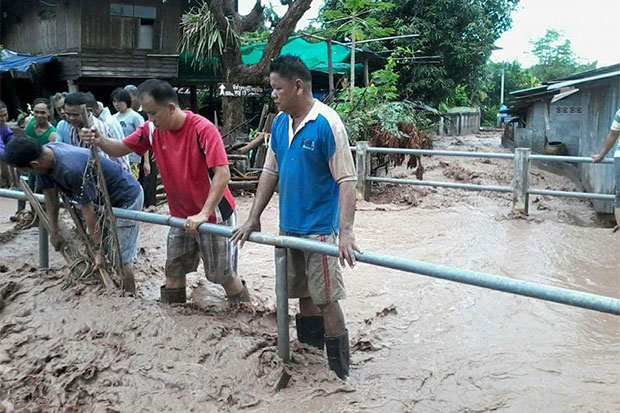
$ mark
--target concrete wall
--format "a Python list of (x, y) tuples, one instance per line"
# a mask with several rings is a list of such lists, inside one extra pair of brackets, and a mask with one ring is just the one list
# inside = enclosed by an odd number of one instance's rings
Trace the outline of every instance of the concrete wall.
[[(581, 134), (579, 156), (588, 156), (599, 153), (603, 142), (610, 128), (613, 116), (620, 106), (620, 81), (617, 77), (614, 81), (597, 85), (597, 87), (582, 88), (581, 94), (584, 111), (580, 126)], [(580, 164), (579, 171), (582, 182), (587, 192), (614, 193), (615, 181), (613, 170), (613, 165)], [(613, 212), (613, 201), (592, 201), (596, 211), (609, 213)], [(607, 156), (613, 157), (614, 149)]]
[[(580, 156), (589, 156), (600, 152), (604, 140), (609, 130), (613, 116), (620, 106), (620, 79), (617, 77), (605, 82), (593, 82), (578, 86), (580, 91), (556, 102), (537, 102), (527, 108), (524, 121), (525, 127), (514, 127), (513, 134), (515, 147), (530, 147), (534, 153), (543, 153), (546, 141), (561, 141), (567, 146), (567, 155)], [(579, 164), (578, 171), (581, 182), (586, 192), (601, 193), (613, 193), (615, 185), (612, 165)], [(613, 203), (609, 201), (600, 201), (592, 200), (594, 208), (598, 213), (613, 213)], [(608, 157), (614, 157), (612, 150)]]
[(580, 152), (580, 147), (581, 125), (584, 109), (582, 105), (582, 92), (577, 92), (550, 105), (550, 132), (548, 136), (548, 141), (559, 141), (564, 143), (567, 149), (567, 154), (573, 156), (579, 156)]
[[(547, 112), (547, 102), (537, 102), (528, 108), (525, 120), (525, 125), (527, 129), (531, 130), (531, 145), (532, 152), (539, 153), (543, 153), (545, 146), (546, 131), (545, 118), (545, 112)], [(521, 132), (517, 132), (518, 128), (515, 132), (515, 137), (522, 134)], [(527, 135), (529, 132), (522, 132)]]
[(440, 122), (440, 128), (439, 135), (455, 135), (457, 136), (477, 133), (480, 128), (481, 116), (479, 108), (454, 108), (444, 115), (448, 118), (441, 124)]

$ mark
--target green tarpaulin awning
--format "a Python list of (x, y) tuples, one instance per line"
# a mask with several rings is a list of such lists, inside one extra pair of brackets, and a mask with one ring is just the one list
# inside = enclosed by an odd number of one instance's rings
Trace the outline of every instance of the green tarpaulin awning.
[[(309, 42), (300, 37), (291, 37), (283, 47), (281, 51), (281, 55), (291, 54), (299, 57), (311, 71), (317, 72), (328, 73), (327, 52), (327, 41)], [(179, 61), (179, 81), (194, 83), (211, 83), (221, 81), (221, 76), (219, 72), (218, 58), (214, 57), (207, 62), (211, 64), (199, 71), (190, 66), (193, 58), (192, 54), (181, 54)], [(332, 43), (332, 65), (334, 74), (348, 74), (350, 70), (350, 47)], [(242, 60), (244, 64), (249, 65), (259, 63), (267, 43), (258, 43), (241, 47)], [(356, 71), (363, 71), (363, 64), (356, 64)]]

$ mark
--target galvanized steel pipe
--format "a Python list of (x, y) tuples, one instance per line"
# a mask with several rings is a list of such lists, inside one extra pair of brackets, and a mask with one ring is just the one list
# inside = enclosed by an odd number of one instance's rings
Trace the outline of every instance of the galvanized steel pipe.
[[(406, 259), (367, 251), (363, 253), (355, 253), (356, 259), (360, 262), (403, 271), (490, 289), (597, 311), (616, 315), (620, 315), (620, 299), (613, 297), (599, 295), (515, 279)], [(287, 236), (277, 236), (257, 232), (250, 234), (249, 240), (253, 242), (280, 247), (298, 249), (333, 256), (338, 256), (338, 249), (336, 245), (300, 238)], [(113, 212), (117, 217), (155, 224), (165, 225), (180, 228), (184, 227), (185, 219), (150, 213), (113, 208)], [(199, 231), (227, 237), (232, 236), (232, 231), (229, 227), (205, 223), (200, 225)], [(22, 192), (0, 189), (0, 196), (17, 199), (23, 196)]]
[(287, 266), (287, 248), (275, 247), (274, 251), (276, 279), (276, 296), (277, 318), (278, 342), (277, 344), (279, 357), (286, 362), (290, 361), (289, 331), (288, 308), (288, 289)]
[(482, 185), (457, 183), (434, 181), (430, 181), (406, 179), (389, 178), (379, 177), (368, 177), (366, 181), (373, 182), (384, 183), (403, 184), (423, 186), (439, 187), (463, 189), (464, 190), (506, 192), (511, 192), (513, 191), (512, 187), (502, 186)]
[(589, 199), (606, 200), (614, 200), (616, 195), (610, 194), (589, 193), (581, 192), (562, 191), (552, 190), (546, 190), (540, 189), (532, 188), (528, 190), (528, 194), (537, 195), (543, 195), (560, 197), (573, 198)]
[[(532, 154), (530, 157), (531, 160), (543, 161), (556, 162), (581, 163), (595, 163), (590, 157), (564, 156)], [(613, 158), (606, 158), (597, 163), (608, 164), (613, 164)]]
[(373, 153), (396, 154), (419, 155), (433, 155), (457, 157), (485, 158), (506, 159), (514, 159), (514, 154), (508, 153), (499, 153), (477, 152), (457, 151), (435, 150), (419, 149), (397, 148), (369, 147), (367, 151)]

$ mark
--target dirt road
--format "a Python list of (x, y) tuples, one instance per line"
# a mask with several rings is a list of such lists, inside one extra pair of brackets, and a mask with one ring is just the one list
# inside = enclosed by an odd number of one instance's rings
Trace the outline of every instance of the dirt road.
[[(293, 363), (285, 367), (276, 356), (275, 337), (273, 248), (249, 243), (241, 253), (240, 272), (248, 283), (258, 308), (255, 314), (229, 312), (221, 291), (198, 273), (190, 275), (191, 305), (177, 307), (163, 306), (157, 301), (163, 277), (166, 228), (142, 225), (137, 299), (119, 296), (78, 281), (69, 282), (58, 255), (51, 253), (52, 271), (36, 272), (37, 230), (27, 230), (0, 246), (0, 298), (0, 398), (10, 401), (18, 411), (198, 412), (213, 411), (385, 412), (584, 411), (609, 412), (620, 411), (620, 318), (593, 312), (361, 264), (344, 274), (350, 296), (343, 302), (352, 344), (352, 378), (342, 383), (327, 369), (323, 355), (308, 347), (298, 345), (291, 325)], [(529, 218), (510, 214), (510, 195), (441, 189), (383, 186), (373, 188), (373, 202), (359, 202), (355, 228), (362, 249), (515, 278), (620, 297), (620, 236), (601, 223), (585, 201), (534, 197)], [(459, 180), (509, 186), (512, 164), (501, 160), (435, 158), (424, 160), (427, 180)], [(435, 147), (465, 150), (503, 151), (496, 135), (443, 139)], [(574, 186), (569, 180), (534, 167), (532, 178), (536, 187), (571, 190)], [(264, 215), (263, 232), (277, 233), (277, 199), (272, 200)], [(280, 392), (273, 390), (284, 368), (293, 376), (289, 386)], [(250, 198), (237, 198), (240, 218), (246, 218), (251, 202)], [(390, 170), (390, 176), (408, 176), (405, 169)], [(4, 217), (0, 229), (9, 228)]]

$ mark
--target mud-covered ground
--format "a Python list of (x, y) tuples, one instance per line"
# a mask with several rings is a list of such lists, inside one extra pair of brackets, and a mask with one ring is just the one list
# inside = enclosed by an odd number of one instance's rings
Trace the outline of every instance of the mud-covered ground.
[[(190, 303), (184, 306), (165, 306), (157, 302), (163, 277), (166, 227), (143, 225), (140, 240), (137, 298), (123, 297), (70, 277), (59, 255), (51, 252), (51, 270), (37, 271), (37, 229), (25, 230), (0, 239), (0, 401), (18, 411), (150, 412), (155, 411), (299, 411), (394, 412), (577, 411), (612, 412), (620, 410), (620, 318), (594, 312), (361, 264), (344, 272), (350, 297), (343, 302), (352, 344), (352, 376), (347, 383), (338, 380), (327, 368), (323, 354), (297, 343), (291, 323), (293, 362), (285, 366), (276, 355), (273, 248), (249, 243), (241, 253), (240, 272), (250, 287), (257, 310), (253, 313), (228, 310), (222, 290), (206, 282), (200, 272), (189, 275)], [(620, 297), (620, 234), (612, 234), (607, 221), (598, 219), (586, 201), (534, 196), (528, 218), (510, 213), (510, 194), (382, 185), (374, 187), (371, 202), (358, 202), (356, 233), (360, 246), (367, 250), (616, 297)], [(435, 157), (424, 159), (425, 179), (510, 185), (512, 166), (510, 161)], [(436, 148), (502, 152), (497, 135), (487, 134), (462, 138), (447, 137), (435, 143)], [(571, 180), (534, 167), (532, 179), (534, 187), (574, 190)], [(277, 197), (264, 213), (263, 232), (277, 232)], [(6, 233), (15, 201), (0, 200), (0, 232)], [(240, 219), (247, 217), (251, 198), (237, 198)], [(292, 377), (285, 390), (275, 391), (284, 370)], [(389, 176), (404, 177), (413, 174), (401, 167), (390, 169)]]

